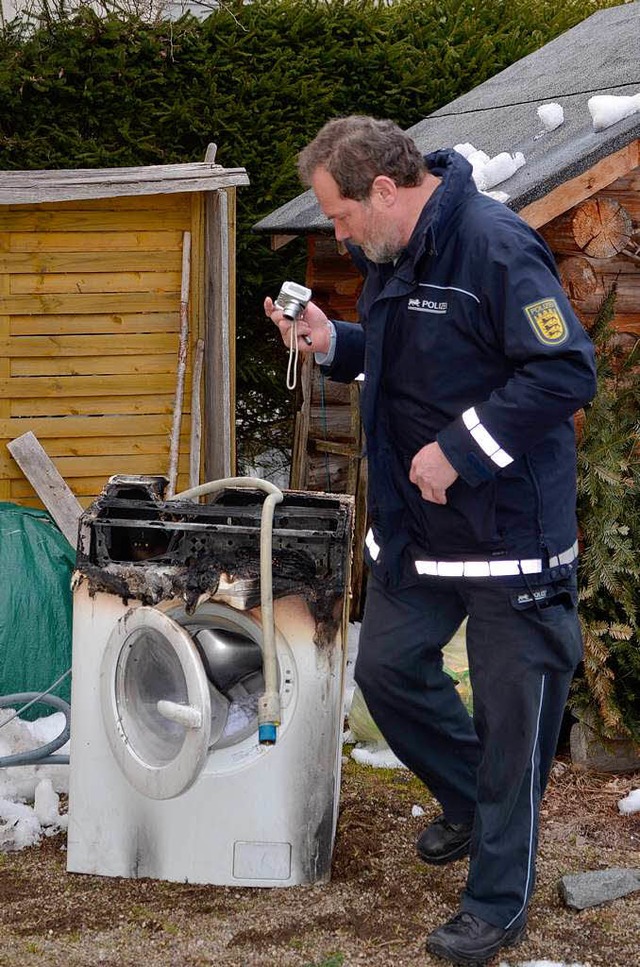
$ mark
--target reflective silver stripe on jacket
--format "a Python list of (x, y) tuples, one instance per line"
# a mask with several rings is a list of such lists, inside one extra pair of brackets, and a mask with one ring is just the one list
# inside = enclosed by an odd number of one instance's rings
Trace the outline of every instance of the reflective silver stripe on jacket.
[(480, 421), (477, 415), (475, 408), (473, 406), (462, 414), (462, 418), (465, 425), (474, 439), (486, 455), (498, 466), (502, 468), (513, 462), (513, 458), (504, 450), (500, 446)]
[(365, 543), (368, 549), (370, 554), (373, 561), (377, 561), (377, 559), (380, 553), (380, 548), (375, 540), (372, 529), (369, 529), (366, 535), (365, 539)]
[[(520, 574), (529, 574), (542, 573), (542, 559), (507, 560), (502, 559), (479, 561), (441, 561), (433, 559), (419, 559), (415, 561), (416, 572), (421, 575), (448, 577), (473, 577), (514, 576)], [(573, 545), (557, 555), (550, 557), (548, 567), (552, 568), (571, 563), (578, 558), (578, 540)], [(368, 530), (365, 539), (365, 543), (374, 562), (378, 559), (381, 549), (375, 539), (372, 529)]]
[(572, 563), (578, 556), (579, 550), (578, 541), (576, 540), (572, 546), (559, 554), (550, 558), (549, 561), (549, 567), (553, 568), (560, 565)]
[[(415, 560), (415, 566), (418, 574), (425, 575), (448, 577), (478, 577), (505, 576), (540, 573), (543, 569), (541, 559), (524, 559), (520, 560), (459, 561)], [(571, 564), (578, 556), (578, 541), (560, 554), (549, 558), (549, 567), (553, 568), (563, 564)]]
[(481, 577), (517, 575), (522, 573), (527, 574), (540, 573), (542, 569), (542, 563), (540, 559), (523, 560), (461, 561), (416, 560), (415, 564), (418, 574), (447, 577)]

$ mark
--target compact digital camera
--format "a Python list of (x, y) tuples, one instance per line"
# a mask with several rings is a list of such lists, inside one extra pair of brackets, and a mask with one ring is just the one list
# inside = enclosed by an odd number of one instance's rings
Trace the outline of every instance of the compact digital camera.
[(291, 281), (285, 281), (282, 285), (275, 303), (275, 305), (282, 310), (284, 317), (293, 322), (298, 319), (301, 314), (312, 297), (312, 291), (308, 288)]

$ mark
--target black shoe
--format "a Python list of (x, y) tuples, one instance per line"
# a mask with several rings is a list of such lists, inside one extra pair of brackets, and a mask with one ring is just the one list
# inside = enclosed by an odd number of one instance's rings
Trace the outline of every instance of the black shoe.
[(428, 951), (457, 965), (483, 965), (494, 956), (501, 948), (515, 945), (522, 939), (526, 926), (526, 920), (520, 920), (518, 924), (506, 929), (494, 926), (468, 912), (461, 912), (429, 935), (426, 945)]
[(447, 822), (445, 816), (441, 814), (420, 834), (416, 846), (418, 854), (424, 862), (436, 865), (444, 865), (465, 856), (469, 853), (472, 828), (472, 823), (455, 824)]

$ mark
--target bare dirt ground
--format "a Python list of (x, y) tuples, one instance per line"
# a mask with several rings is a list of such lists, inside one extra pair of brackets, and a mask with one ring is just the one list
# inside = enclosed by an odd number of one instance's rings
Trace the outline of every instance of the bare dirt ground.
[[(414, 855), (415, 836), (439, 810), (421, 785), (405, 771), (372, 770), (348, 760), (344, 766), (339, 826), (331, 882), (322, 886), (259, 890), (112, 879), (65, 873), (65, 836), (59, 835), (23, 852), (0, 855), (0, 966), (8, 967), (96, 965), (166, 967), (347, 967), (444, 967), (424, 951), (426, 934), (454, 913), (466, 873), (466, 860), (443, 868), (423, 866)], [(562, 874), (618, 866), (640, 869), (640, 815), (620, 816), (616, 802), (640, 784), (640, 776), (584, 775), (558, 762), (543, 806), (537, 890), (531, 906), (527, 940), (495, 960), (495, 964), (543, 960), (601, 967), (638, 967), (640, 963), (640, 892), (579, 914), (571, 911), (560, 901), (556, 887)], [(425, 808), (425, 817), (412, 818), (414, 803)]]

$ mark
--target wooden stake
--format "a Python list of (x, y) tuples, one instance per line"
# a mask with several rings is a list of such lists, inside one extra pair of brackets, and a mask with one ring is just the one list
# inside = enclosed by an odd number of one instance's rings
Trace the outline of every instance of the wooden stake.
[(190, 456), (189, 485), (190, 489), (200, 485), (200, 466), (202, 423), (200, 392), (205, 343), (203, 339), (199, 339), (195, 347), (192, 374), (191, 423)]
[(61, 531), (73, 548), (77, 548), (79, 518), (84, 510), (33, 433), (29, 431), (8, 443), (7, 447), (42, 502), (51, 515)]
[(181, 299), (180, 304), (180, 332), (176, 389), (170, 443), (170, 456), (168, 478), (167, 499), (175, 495), (177, 479), (180, 435), (187, 356), (189, 330), (188, 309), (190, 274), (191, 236), (190, 232), (183, 232), (183, 239)]

